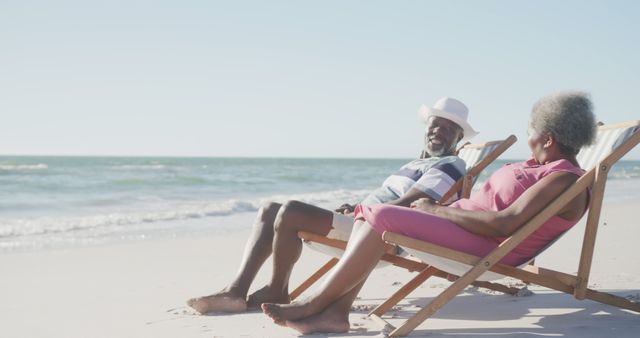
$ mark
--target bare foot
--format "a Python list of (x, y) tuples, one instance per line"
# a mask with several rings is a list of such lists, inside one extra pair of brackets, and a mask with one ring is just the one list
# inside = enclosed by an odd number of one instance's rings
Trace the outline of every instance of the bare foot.
[(286, 321), (285, 325), (303, 334), (320, 333), (344, 333), (349, 331), (350, 326), (347, 313), (346, 319), (344, 315), (339, 315), (330, 310), (326, 310), (318, 314), (296, 321)]
[(282, 326), (286, 326), (286, 320), (279, 317), (278, 314), (278, 309), (277, 304), (269, 303), (262, 303), (261, 306), (262, 311), (273, 320), (275, 324)]
[(282, 294), (277, 293), (273, 293), (268, 285), (256, 291), (252, 294), (248, 296), (247, 301), (247, 308), (260, 308), (262, 303), (271, 303), (286, 304), (290, 303), (290, 299), (288, 293)]
[(221, 292), (209, 296), (194, 298), (187, 301), (187, 305), (191, 307), (201, 314), (213, 312), (220, 312), (235, 313), (247, 311), (247, 304), (245, 299), (226, 292)]
[(295, 302), (290, 304), (285, 304), (263, 303), (261, 307), (264, 313), (270, 317), (276, 324), (285, 325), (285, 321), (293, 321), (314, 315), (320, 311), (315, 309), (309, 304), (305, 302), (299, 302)]

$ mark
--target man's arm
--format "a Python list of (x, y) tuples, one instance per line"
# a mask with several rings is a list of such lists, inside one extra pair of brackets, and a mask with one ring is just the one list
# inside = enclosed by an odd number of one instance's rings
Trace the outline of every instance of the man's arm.
[[(420, 190), (415, 188), (411, 188), (410, 190), (398, 199), (387, 202), (386, 204), (408, 207), (415, 201), (422, 199), (428, 199), (435, 202), (431, 196)], [(349, 214), (353, 213), (355, 209), (355, 205), (345, 203), (335, 210), (335, 212), (343, 214)]]
[(426, 198), (433, 202), (438, 202), (442, 197), (455, 183), (459, 179), (464, 175), (464, 162), (458, 158), (456, 161), (441, 161), (435, 164), (427, 170), (409, 190), (404, 195), (397, 199), (389, 202), (387, 204), (409, 207), (413, 202), (419, 199)]
[(386, 204), (408, 207), (412, 204), (411, 203), (419, 199), (425, 198), (435, 202), (433, 197), (422, 191), (416, 188), (411, 188), (410, 190), (398, 199), (387, 202)]
[[(465, 165), (463, 161), (456, 157), (455, 161), (444, 159), (431, 166), (405, 194), (394, 200), (389, 201), (384, 204), (386, 204), (409, 207), (411, 203), (420, 199), (427, 199), (433, 202), (438, 202), (442, 196), (446, 193), (457, 180), (463, 176), (465, 169)], [(352, 213), (355, 209), (355, 205), (344, 204), (335, 210), (336, 212), (346, 214)]]

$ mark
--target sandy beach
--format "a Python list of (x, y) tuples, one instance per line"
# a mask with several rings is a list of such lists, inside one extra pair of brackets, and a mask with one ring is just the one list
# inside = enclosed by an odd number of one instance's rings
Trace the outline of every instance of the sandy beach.
[[(183, 303), (190, 297), (208, 294), (223, 287), (235, 272), (247, 232), (207, 238), (182, 238), (21, 253), (0, 254), (1, 279), (0, 285), (0, 336), (5, 337), (291, 337), (299, 336), (293, 330), (275, 325), (263, 313), (255, 312), (232, 315), (196, 315)], [(536, 286), (528, 286), (534, 294), (524, 297), (509, 296), (471, 287), (415, 330), (412, 336), (517, 337), (543, 336), (584, 337), (636, 337), (640, 329), (640, 314), (589, 301), (583, 301)], [(617, 203), (606, 203), (603, 211), (590, 284), (594, 287), (637, 300), (640, 296), (640, 265), (637, 261), (637, 245), (640, 233), (634, 214), (640, 201), (634, 200)], [(394, 267), (375, 270), (362, 292), (351, 317), (351, 332), (331, 336), (370, 337), (383, 336), (378, 325), (366, 317), (366, 309), (379, 303), (411, 278), (411, 274)], [(540, 265), (571, 273), (576, 270), (584, 220), (538, 259)], [(434, 278), (425, 284), (390, 313), (391, 324), (398, 324), (448, 284), (445, 280)], [(296, 285), (327, 259), (324, 255), (305, 249), (292, 277), (292, 285)], [(264, 284), (270, 271), (270, 261), (257, 278), (254, 289)]]
[[(447, 218), (475, 234), (497, 236), (514, 233), (512, 224), (529, 217), (571, 183), (579, 195), (559, 210), (544, 210), (575, 221), (586, 187), (569, 182), (577, 164), (586, 170), (597, 167), (595, 183), (606, 177), (606, 191), (593, 188), (591, 197), (605, 196), (588, 287), (617, 297), (590, 292), (591, 299), (640, 301), (640, 125), (638, 90), (640, 86), (640, 1), (306, 1), (94, 1), (0, 0), (0, 338), (172, 338), (301, 337), (298, 331), (278, 325), (259, 309), (237, 314), (200, 314), (186, 301), (218, 293), (234, 280), (255, 216), (265, 210), (264, 224), (282, 229), (300, 225), (296, 203), (276, 214), (274, 205), (295, 201), (334, 211), (344, 205), (389, 203), (407, 205), (424, 196), (438, 201), (455, 181), (484, 196), (461, 204), (462, 209), (498, 211), (474, 215), (452, 212)], [(410, 337), (588, 337), (640, 337), (640, 313), (621, 309), (505, 277), (495, 282), (523, 289), (516, 296), (470, 286), (416, 328)], [(392, 265), (372, 271), (352, 307), (348, 325), (328, 315), (313, 323), (349, 332), (311, 337), (387, 337), (390, 332), (367, 315), (419, 274)], [(535, 260), (537, 266), (571, 274), (578, 273), (586, 217)], [(399, 328), (453, 282), (433, 276), (382, 317)], [(306, 246), (290, 277), (291, 292), (331, 258)], [(273, 262), (268, 258), (247, 294), (251, 295), (271, 281)], [(456, 246), (465, 234), (448, 224), (433, 233)], [(583, 280), (557, 273), (550, 285), (570, 291), (572, 282), (584, 290)], [(402, 225), (381, 221), (385, 213), (371, 212), (371, 222), (381, 227)], [(561, 222), (536, 234), (547, 237), (568, 222)], [(526, 240), (523, 255), (531, 255), (539, 242)], [(309, 313), (296, 307), (280, 317), (292, 318)], [(483, 249), (482, 239), (471, 235), (473, 249)], [(242, 300), (231, 299), (225, 304), (243, 308)], [(592, 126), (604, 124), (592, 141)], [(326, 221), (318, 212), (309, 223)], [(264, 307), (275, 318), (278, 307)], [(300, 297), (310, 296), (320, 281)], [(622, 150), (606, 157), (607, 148)], [(414, 237), (425, 229), (411, 228)]]

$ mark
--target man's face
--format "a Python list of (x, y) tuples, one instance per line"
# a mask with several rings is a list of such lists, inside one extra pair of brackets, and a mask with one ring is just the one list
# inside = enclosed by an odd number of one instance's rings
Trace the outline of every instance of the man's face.
[(453, 154), (455, 151), (455, 147), (458, 142), (463, 136), (462, 128), (455, 123), (447, 119), (435, 116), (431, 116), (427, 122), (425, 136), (425, 151), (431, 156), (440, 156)]

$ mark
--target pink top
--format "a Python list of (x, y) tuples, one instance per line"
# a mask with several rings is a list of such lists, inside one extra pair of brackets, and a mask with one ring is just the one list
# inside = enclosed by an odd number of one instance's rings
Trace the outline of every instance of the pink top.
[[(476, 192), (468, 199), (461, 199), (450, 206), (467, 210), (490, 211), (499, 211), (506, 208), (517, 200), (524, 191), (546, 176), (556, 172), (569, 172), (581, 176), (586, 172), (566, 160), (558, 160), (544, 165), (538, 164), (532, 158), (527, 161), (505, 165), (490, 176), (480, 191)], [(578, 220), (572, 221), (566, 220), (558, 216), (553, 216), (512, 251), (512, 254), (519, 256), (524, 260), (533, 257), (549, 243), (578, 222)], [(506, 238), (493, 237), (498, 244)]]

